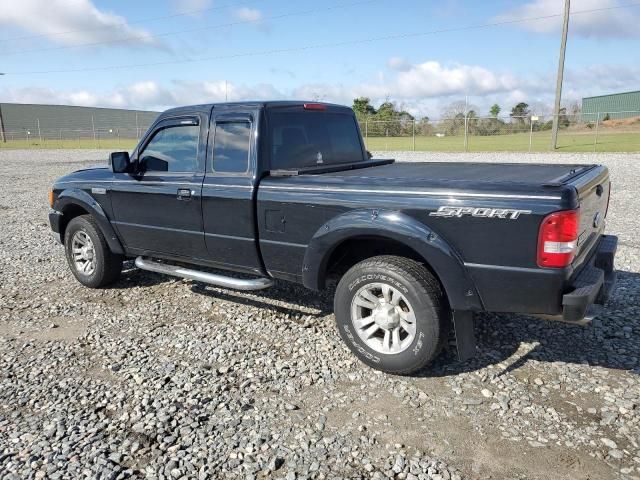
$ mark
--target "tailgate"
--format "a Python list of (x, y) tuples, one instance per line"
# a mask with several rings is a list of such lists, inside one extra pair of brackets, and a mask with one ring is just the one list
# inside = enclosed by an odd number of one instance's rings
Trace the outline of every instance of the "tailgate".
[(588, 257), (588, 253), (593, 249), (604, 230), (610, 191), (610, 182), (608, 169), (603, 166), (596, 166), (583, 174), (573, 178), (570, 183), (576, 188), (578, 194), (580, 213), (580, 219), (577, 251), (574, 267), (579, 266)]

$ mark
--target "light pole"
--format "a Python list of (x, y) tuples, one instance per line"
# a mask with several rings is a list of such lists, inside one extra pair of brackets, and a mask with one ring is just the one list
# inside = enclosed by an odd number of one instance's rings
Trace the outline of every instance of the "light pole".
[[(0, 136), (3, 143), (6, 143), (6, 138), (2, 113), (1, 102), (0, 105)], [(2, 72), (0, 72), (0, 76), (6, 75)]]

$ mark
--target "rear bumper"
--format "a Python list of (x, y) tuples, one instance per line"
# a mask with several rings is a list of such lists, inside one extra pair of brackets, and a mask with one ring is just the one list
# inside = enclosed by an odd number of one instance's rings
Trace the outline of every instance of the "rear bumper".
[(59, 211), (51, 210), (48, 215), (52, 234), (58, 243), (63, 243), (61, 235), (61, 229), (62, 213), (58, 212)]
[(618, 237), (610, 235), (603, 235), (595, 252), (586, 264), (572, 280), (569, 288), (569, 292), (564, 294), (562, 298), (562, 313), (559, 320), (574, 323), (587, 323), (590, 319), (589, 310), (595, 304), (603, 305), (609, 297), (616, 280), (616, 273), (614, 269), (614, 259), (617, 248)]

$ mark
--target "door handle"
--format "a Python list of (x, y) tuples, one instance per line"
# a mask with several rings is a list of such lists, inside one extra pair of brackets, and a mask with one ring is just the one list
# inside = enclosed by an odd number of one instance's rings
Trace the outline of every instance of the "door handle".
[(192, 196), (192, 193), (190, 189), (186, 188), (182, 188), (177, 190), (177, 199), (180, 200), (190, 200)]

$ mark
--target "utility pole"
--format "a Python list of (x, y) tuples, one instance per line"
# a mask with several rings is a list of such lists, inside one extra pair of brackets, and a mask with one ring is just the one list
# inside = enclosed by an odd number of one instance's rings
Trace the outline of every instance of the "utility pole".
[(4, 123), (2, 113), (2, 107), (0, 103), (0, 136), (3, 143), (6, 143), (6, 137)]
[(564, 9), (563, 28), (562, 33), (558, 67), (556, 89), (552, 129), (552, 143), (551, 147), (554, 151), (557, 147), (557, 141), (559, 122), (559, 112), (560, 108), (565, 58), (566, 47), (568, 31), (570, 11), (570, 0), (564, 0)]
[[(6, 143), (6, 137), (4, 123), (2, 113), (2, 107), (0, 103), (0, 137), (3, 143)], [(0, 76), (6, 75), (4, 73), (0, 72)]]

